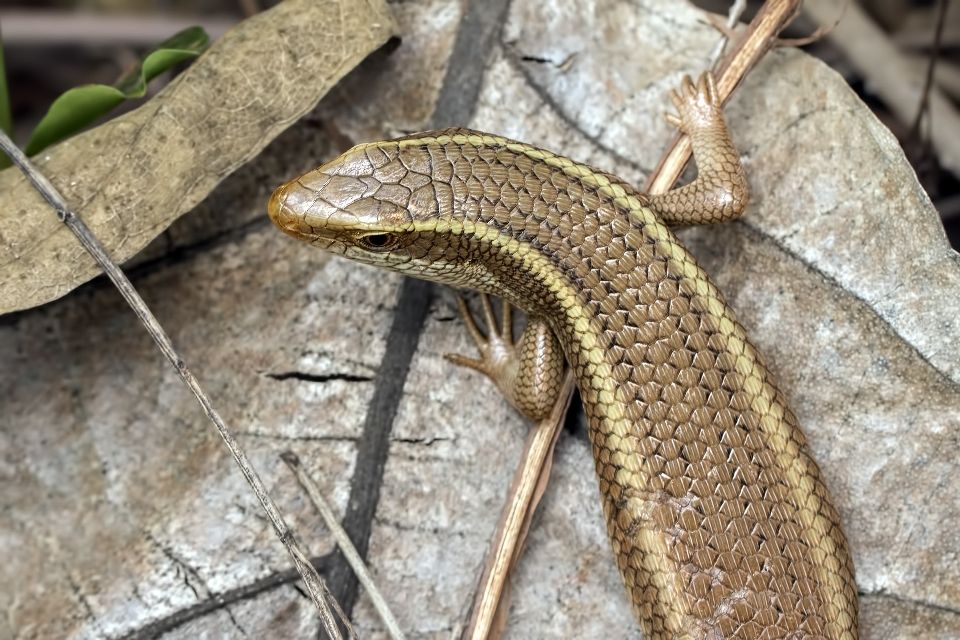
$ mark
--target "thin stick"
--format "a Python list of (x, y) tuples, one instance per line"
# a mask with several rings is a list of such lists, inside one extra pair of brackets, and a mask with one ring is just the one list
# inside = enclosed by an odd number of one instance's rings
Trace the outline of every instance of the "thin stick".
[(509, 499), (501, 516), (483, 576), (475, 598), (473, 612), (466, 637), (476, 640), (486, 640), (494, 621), (505, 583), (509, 577), (517, 555), (518, 541), (525, 521), (533, 510), (529, 508), (544, 466), (550, 458), (564, 422), (564, 418), (574, 390), (573, 373), (568, 370), (559, 396), (550, 416), (543, 420), (529, 433), (521, 460), (508, 493)]
[(213, 422), (261, 504), (282, 543), (284, 544), (314, 601), (324, 625), (331, 638), (342, 640), (327, 601), (332, 602), (347, 628), (352, 630), (319, 574), (303, 553), (257, 473), (191, 372), (175, 350), (169, 338), (145, 303), (122, 271), (110, 257), (105, 248), (80, 218), (71, 211), (65, 201), (44, 175), (40, 173), (6, 134), (0, 131), (0, 147), (21, 170), (37, 190), (55, 211), (57, 216), (76, 236), (85, 249), (93, 256), (141, 321), (168, 361), (172, 364), (183, 381), (196, 397), (209, 419)]
[[(724, 59), (715, 71), (717, 92), (721, 102), (725, 102), (742, 79), (749, 71), (777, 42), (777, 35), (799, 12), (803, 0), (767, 0), (752, 21), (736, 46)], [(691, 155), (692, 149), (688, 136), (679, 134), (674, 137), (660, 161), (646, 181), (643, 191), (652, 194), (661, 194), (669, 190), (679, 177)]]
[(303, 467), (298, 456), (293, 451), (285, 451), (279, 456), (291, 469), (317, 509), (351, 567), (366, 590), (392, 637), (396, 640), (404, 640), (405, 637), (389, 607), (377, 588), (366, 566), (345, 530), (340, 524), (332, 508), (322, 495), (318, 487)]
[(921, 140), (921, 124), (924, 116), (928, 110), (930, 92), (933, 85), (934, 72), (939, 56), (942, 36), (949, 0), (939, 0), (939, 7), (937, 23), (932, 50), (930, 54), (921, 101), (914, 121), (910, 131), (911, 137)]
[[(746, 0), (735, 0), (728, 13), (728, 18), (726, 24), (727, 29), (733, 30), (739, 22), (740, 17), (746, 9), (747, 4)], [(715, 46), (709, 57), (709, 66), (712, 67), (718, 62), (729, 39), (725, 33)]]

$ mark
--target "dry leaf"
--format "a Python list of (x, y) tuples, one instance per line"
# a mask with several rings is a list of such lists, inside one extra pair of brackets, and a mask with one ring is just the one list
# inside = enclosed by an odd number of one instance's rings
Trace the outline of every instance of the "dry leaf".
[[(797, 51), (777, 51), (754, 71), (725, 109), (752, 186), (752, 205), (741, 222), (684, 232), (684, 239), (730, 300), (792, 401), (840, 508), (858, 568), (864, 639), (960, 637), (959, 537), (960, 328), (956, 325), (960, 264), (894, 141), (835, 73)], [(239, 635), (314, 638), (316, 615), (284, 574), (290, 564), (267, 525), (248, 515), (257, 509), (213, 431), (114, 292), (90, 287), (53, 305), (18, 314), (0, 330), (0, 496), (0, 583), (17, 586), (0, 591), (0, 637), (150, 637), (148, 631), (163, 630), (166, 638)], [(245, 443), (306, 547), (329, 560), (325, 530), (275, 456), (287, 447), (324, 472), (325, 492), (343, 513), (358, 456), (369, 454), (360, 431), (387, 345), (399, 279), (342, 261), (287, 238), (265, 223), (240, 236), (160, 266), (138, 279), (165, 324)], [(441, 290), (420, 336), (395, 421), (372, 529), (368, 565), (410, 636), (446, 638), (463, 617), (521, 449), (526, 426), (478, 374), (452, 369), (441, 354), (472, 351), (449, 290)], [(662, 119), (668, 87), (701, 68), (717, 37), (698, 12), (682, 0), (598, 0), (549, 6), (535, 0), (513, 0), (507, 24), (488, 61), (478, 111), (468, 124), (539, 144), (641, 183), (672, 133)], [(582, 430), (561, 435), (552, 474), (517, 574), (506, 637), (639, 637), (606, 537), (589, 445)], [(405, 40), (392, 56), (347, 78), (291, 136), (292, 143), (321, 119), (360, 141), (425, 127), (446, 68), (464, 61), (448, 59), (462, 4), (455, 0), (410, 0), (393, 5)], [(273, 147), (224, 184), (237, 189), (292, 145)], [(353, 612), (361, 637), (377, 637), (383, 626), (361, 596)]]
[[(181, 215), (195, 206), (226, 176), (259, 153), (268, 142), (315, 105), (337, 81), (390, 36), (394, 25), (383, 0), (289, 0), (238, 25), (152, 100), (135, 110), (45, 151), (36, 162), (119, 263), (131, 257)], [(58, 298), (99, 273), (97, 266), (18, 170), (0, 172), (0, 190), (4, 205), (0, 218), (0, 314), (27, 308)]]

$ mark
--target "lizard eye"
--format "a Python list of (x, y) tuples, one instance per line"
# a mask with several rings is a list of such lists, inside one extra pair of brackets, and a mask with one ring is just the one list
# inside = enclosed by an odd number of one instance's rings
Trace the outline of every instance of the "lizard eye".
[(359, 243), (366, 249), (374, 251), (388, 251), (397, 247), (400, 242), (399, 238), (394, 234), (386, 233), (364, 235), (359, 238)]

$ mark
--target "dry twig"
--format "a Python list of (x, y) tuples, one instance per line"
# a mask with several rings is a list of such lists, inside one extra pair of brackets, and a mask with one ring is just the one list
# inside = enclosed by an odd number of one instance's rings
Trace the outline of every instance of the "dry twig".
[(303, 467), (298, 456), (293, 451), (284, 451), (280, 457), (291, 469), (317, 509), (351, 567), (370, 597), (372, 602), (394, 640), (404, 640), (404, 636), (395, 617), (377, 588), (367, 568), (347, 533), (340, 524), (332, 508), (324, 498), (318, 487)]
[[(715, 71), (717, 92), (721, 101), (725, 102), (742, 79), (767, 51), (776, 46), (778, 33), (800, 12), (801, 0), (768, 0), (761, 8), (735, 47), (721, 62)], [(663, 193), (669, 190), (679, 177), (690, 157), (692, 150), (688, 136), (677, 134), (668, 146), (668, 150), (648, 178), (642, 190), (651, 194)]]
[[(908, 124), (913, 121), (922, 98), (923, 82), (914, 69), (910, 59), (900, 51), (887, 34), (855, 3), (850, 2), (843, 18), (831, 34), (832, 42), (841, 49), (866, 80), (870, 90), (878, 95), (890, 108), (901, 122)], [(928, 96), (929, 128), (930, 138), (941, 165), (956, 173), (960, 173), (960, 115), (950, 102), (936, 87), (932, 87)], [(836, 18), (836, 4), (830, 0), (808, 0), (804, 6), (807, 13), (821, 25)]]
[[(934, 70), (934, 80), (943, 93), (956, 101), (960, 99), (960, 65), (944, 59), (939, 59)], [(915, 75), (923, 74), (926, 70), (929, 64), (929, 57), (914, 55), (908, 55), (907, 58)]]
[(934, 74), (939, 55), (947, 8), (950, 0), (939, 0), (938, 20), (931, 52), (929, 58), (921, 100), (916, 116), (911, 127), (911, 137), (919, 139), (921, 135), (921, 128), (923, 120), (929, 109), (929, 99), (934, 80)]
[(476, 594), (470, 623), (465, 637), (479, 640), (499, 636), (500, 629), (495, 629), (495, 622), (504, 619), (502, 613), (498, 615), (502, 594), (519, 558), (533, 512), (541, 494), (548, 478), (553, 451), (563, 425), (565, 416), (574, 390), (573, 374), (568, 370), (559, 396), (550, 416), (540, 422), (529, 434), (502, 513), (485, 565), (485, 570)]
[(124, 273), (112, 259), (102, 244), (81, 219), (72, 212), (63, 198), (4, 132), (0, 131), (0, 149), (7, 154), (55, 211), (58, 219), (66, 225), (101, 267), (139, 318), (166, 358), (173, 366), (182, 380), (195, 396), (209, 419), (213, 422), (261, 504), (277, 535), (286, 548), (314, 601), (327, 632), (334, 639), (342, 639), (331, 611), (331, 605), (336, 610), (349, 632), (353, 634), (352, 628), (319, 575), (300, 548), (294, 536), (256, 471), (193, 375), (177, 352), (168, 336)]
[(718, 25), (714, 24), (721, 32), (723, 36), (716, 44), (709, 57), (709, 66), (712, 67), (719, 61), (728, 42), (733, 39), (735, 33), (734, 30), (747, 6), (746, 0), (735, 0), (728, 13), (728, 17), (726, 22), (722, 28)]

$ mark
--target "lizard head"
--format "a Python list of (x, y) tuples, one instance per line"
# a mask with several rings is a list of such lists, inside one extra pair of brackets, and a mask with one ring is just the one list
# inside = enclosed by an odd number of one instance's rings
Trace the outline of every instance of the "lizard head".
[[(384, 185), (376, 176), (377, 170), (368, 157), (366, 149), (370, 144), (355, 147), (338, 158), (279, 187), (273, 194), (268, 205), (269, 216), (278, 227), (289, 235), (325, 250), (344, 255), (354, 259), (362, 259), (367, 252), (373, 256), (385, 254), (400, 245), (400, 235), (413, 231), (412, 219), (407, 210), (403, 190), (395, 188), (401, 185)], [(384, 193), (380, 193), (385, 186), (393, 188)]]
[(418, 277), (454, 285), (493, 291), (492, 277), (477, 252), (479, 240), (475, 234), (465, 232), (460, 200), (454, 197), (450, 176), (437, 176), (437, 166), (454, 167), (446, 158), (444, 142), (452, 137), (446, 131), (393, 141), (358, 145), (332, 161), (281, 186), (273, 193), (268, 206), (269, 216), (278, 227), (289, 235), (322, 249), (356, 261)]

